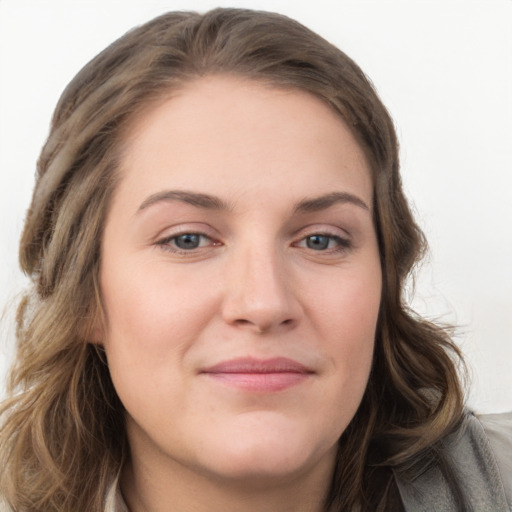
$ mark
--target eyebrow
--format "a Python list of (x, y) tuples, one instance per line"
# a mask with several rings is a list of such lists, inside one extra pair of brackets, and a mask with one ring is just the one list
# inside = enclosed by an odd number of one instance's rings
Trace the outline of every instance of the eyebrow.
[[(232, 206), (217, 196), (201, 193), (177, 190), (165, 190), (151, 195), (143, 201), (138, 210), (139, 212), (151, 206), (160, 202), (169, 202), (176, 201), (186, 203), (199, 208), (208, 210), (225, 211), (233, 211)], [(306, 198), (298, 202), (294, 207), (294, 213), (311, 213), (327, 209), (336, 204), (352, 204), (368, 211), (370, 210), (367, 204), (357, 196), (353, 194), (345, 192), (334, 192), (312, 198)]]
[(313, 198), (306, 198), (297, 203), (294, 209), (296, 213), (311, 213), (327, 209), (336, 204), (352, 204), (362, 208), (365, 210), (370, 211), (369, 206), (360, 198), (354, 194), (343, 192), (333, 192), (331, 193)]
[(208, 194), (185, 191), (173, 190), (168, 190), (153, 194), (143, 201), (138, 210), (139, 212), (159, 202), (168, 202), (177, 201), (189, 204), (202, 209), (211, 210), (232, 210), (231, 206), (220, 198)]

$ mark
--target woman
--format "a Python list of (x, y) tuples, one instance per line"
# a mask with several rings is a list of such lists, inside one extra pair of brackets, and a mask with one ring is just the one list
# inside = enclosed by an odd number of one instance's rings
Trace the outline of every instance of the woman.
[(205, 14), (169, 13), (129, 32), (90, 62), (67, 87), (55, 111), (51, 133), (39, 159), (37, 184), (21, 242), (21, 266), (34, 282), (34, 293), (21, 303), (18, 318), (18, 358), (11, 375), (12, 396), (4, 403), (0, 447), (3, 468), (0, 485), (7, 510), (69, 511), (216, 510), (507, 510), (511, 503), (505, 455), (511, 444), (465, 412), (458, 375), (460, 354), (444, 330), (413, 315), (402, 299), (403, 282), (426, 246), (401, 190), (396, 137), (390, 117), (363, 73), (347, 56), (297, 23), (275, 14), (221, 8)]

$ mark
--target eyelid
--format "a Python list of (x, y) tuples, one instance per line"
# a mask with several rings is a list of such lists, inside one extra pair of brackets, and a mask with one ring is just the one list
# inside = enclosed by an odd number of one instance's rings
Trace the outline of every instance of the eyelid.
[[(293, 247), (304, 250), (308, 253), (314, 254), (319, 257), (325, 257), (343, 254), (353, 250), (353, 240), (349, 233), (345, 230), (338, 227), (316, 224), (305, 227), (299, 230), (294, 238)], [(328, 247), (324, 249), (315, 249), (307, 246), (307, 239), (316, 235), (330, 238), (335, 243), (335, 247)]]
[(216, 231), (206, 224), (201, 222), (179, 222), (181, 223), (171, 226), (167, 225), (165, 228), (160, 230), (153, 238), (153, 243), (156, 243), (160, 240), (168, 239), (185, 234), (196, 234), (205, 236), (212, 239), (216, 238)]
[[(193, 235), (197, 236), (201, 238), (205, 238), (211, 241), (213, 241), (211, 237), (203, 233), (190, 231), (186, 231), (184, 232), (170, 235), (160, 239), (155, 243), (158, 245), (165, 245), (169, 243), (171, 241), (179, 238), (186, 235)], [(212, 245), (216, 245), (215, 241)]]
[[(181, 256), (192, 256), (198, 253), (212, 248), (213, 247), (223, 245), (215, 235), (213, 229), (202, 223), (181, 223), (172, 227), (168, 227), (160, 232), (155, 238), (151, 245), (167, 252)], [(211, 241), (206, 245), (200, 246), (196, 248), (188, 249), (183, 249), (172, 245), (172, 240), (188, 234), (197, 235)]]
[(313, 233), (300, 239), (295, 243), (295, 247), (305, 248), (313, 250), (312, 248), (301, 244), (307, 244), (307, 240), (315, 236), (319, 236), (328, 238), (332, 241), (335, 241), (337, 245), (336, 247), (329, 247), (324, 250), (315, 250), (317, 252), (334, 252), (342, 250), (347, 250), (351, 248), (352, 244), (350, 240), (337, 235), (333, 235), (326, 233)]
[(318, 235), (322, 235), (326, 236), (337, 237), (348, 241), (353, 238), (349, 232), (342, 228), (330, 225), (320, 224), (313, 224), (302, 228), (296, 231), (294, 235), (294, 240), (301, 240), (309, 236)]

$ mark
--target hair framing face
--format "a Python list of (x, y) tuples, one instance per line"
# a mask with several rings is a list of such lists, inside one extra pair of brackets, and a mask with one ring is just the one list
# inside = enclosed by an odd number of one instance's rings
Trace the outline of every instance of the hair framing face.
[[(278, 14), (236, 9), (218, 9), (202, 14), (182, 12), (165, 14), (125, 34), (85, 66), (65, 90), (56, 108), (48, 140), (39, 158), (37, 181), (20, 246), (20, 263), (35, 285), (34, 307), (27, 308), (27, 298), (21, 302), (18, 318), (18, 358), (10, 376), (12, 396), (3, 406), (4, 422), (0, 438), (0, 459), (4, 468), (0, 482), (5, 498), (15, 509), (29, 506), (41, 510), (101, 510), (104, 493), (128, 454), (121, 405), (114, 391), (102, 350), (87, 342), (101, 318), (101, 296), (98, 284), (100, 243), (105, 217), (117, 182), (118, 163), (127, 128), (140, 114), (193, 79), (210, 74), (234, 75), (280, 87), (308, 91), (332, 107), (345, 121), (365, 152), (373, 172), (375, 218), (384, 283), (373, 367), (368, 387), (356, 416), (340, 439), (338, 461), (327, 502), (337, 510), (384, 507), (392, 508), (391, 468), (405, 469), (413, 463), (417, 455), (429, 449), (461, 420), (462, 396), (452, 355), (459, 355), (445, 331), (412, 315), (401, 298), (404, 282), (424, 248), (424, 238), (413, 219), (401, 187), (396, 136), (392, 120), (363, 72), (347, 55), (295, 21)], [(59, 418), (59, 435), (55, 436), (55, 418)]]

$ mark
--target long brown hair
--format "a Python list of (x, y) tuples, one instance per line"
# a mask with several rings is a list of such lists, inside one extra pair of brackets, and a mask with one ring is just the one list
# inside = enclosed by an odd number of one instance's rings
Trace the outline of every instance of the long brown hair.
[(239, 9), (216, 9), (203, 15), (182, 12), (165, 14), (127, 33), (87, 64), (64, 91), (54, 115), (49, 136), (38, 162), (37, 182), (20, 245), (20, 265), (35, 286), (19, 305), (17, 321), (17, 358), (9, 376), (10, 397), (3, 403), (0, 437), (0, 493), (14, 511), (102, 511), (107, 488), (121, 468), (128, 452), (122, 406), (113, 387), (102, 349), (87, 342), (91, 326), (102, 312), (98, 275), (102, 232), (107, 209), (118, 178), (118, 165), (126, 125), (153, 102), (193, 79), (209, 74), (234, 74), (284, 88), (294, 88), (310, 92), (330, 105), (346, 122), (365, 151), (373, 170), (374, 208), (384, 282), (373, 365), (367, 389), (357, 413), (339, 441), (338, 460), (325, 510), (391, 510), (400, 503), (392, 471), (405, 474), (420, 460), (428, 460), (442, 438), (456, 427), (462, 417), (463, 397), (457, 371), (460, 354), (445, 330), (416, 316), (408, 307), (403, 296), (405, 281), (425, 249), (425, 241), (412, 216), (403, 193), (399, 174), (398, 145), (392, 120), (366, 76), (348, 56), (300, 24), (281, 15)]

